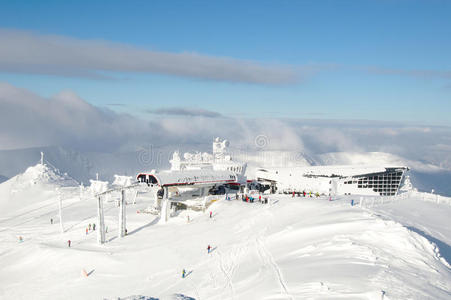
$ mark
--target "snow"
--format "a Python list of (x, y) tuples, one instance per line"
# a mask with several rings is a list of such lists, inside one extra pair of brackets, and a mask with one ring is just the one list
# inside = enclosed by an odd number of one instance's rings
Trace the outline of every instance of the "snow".
[(413, 197), (392, 202), (382, 206), (378, 206), (373, 209), (375, 212), (382, 216), (396, 221), (413, 231), (419, 234), (439, 246), (441, 256), (446, 259), (447, 263), (451, 265), (451, 228), (449, 220), (451, 213), (451, 205), (441, 204), (426, 202), (419, 197)]
[[(105, 201), (105, 224), (108, 228), (105, 245), (97, 245), (96, 233), (91, 230), (87, 236), (85, 230), (89, 223), (96, 223), (97, 207), (94, 198), (79, 198), (79, 187), (60, 187), (58, 193), (55, 185), (40, 181), (30, 186), (25, 184), (32, 178), (27, 175), (0, 184), (1, 199), (0, 234), (0, 299), (152, 299), (348, 299), (381, 299), (383, 291), (386, 299), (449, 299), (451, 295), (451, 269), (446, 260), (451, 238), (449, 223), (451, 206), (424, 201), (419, 198), (403, 198), (370, 208), (350, 206), (351, 196), (336, 197), (331, 201), (327, 198), (308, 198), (269, 194), (271, 205), (221, 199), (213, 203), (205, 212), (181, 211), (164, 225), (158, 224), (158, 217), (150, 214), (137, 213), (153, 203), (152, 194), (139, 194), (135, 205), (129, 203), (126, 208), (128, 236), (117, 238), (118, 208), (115, 199)], [(64, 234), (60, 231), (58, 212), (59, 192), (63, 201)], [(10, 191), (13, 183), (17, 183), (13, 197), (4, 191)], [(182, 269), (187, 270), (187, 278), (181, 278)], [(207, 245), (212, 245), (212, 253), (207, 253)], [(72, 242), (71, 249), (66, 245), (69, 238)], [(213, 218), (209, 218), (209, 211), (213, 211)], [(23, 242), (18, 241), (18, 236), (23, 236)]]

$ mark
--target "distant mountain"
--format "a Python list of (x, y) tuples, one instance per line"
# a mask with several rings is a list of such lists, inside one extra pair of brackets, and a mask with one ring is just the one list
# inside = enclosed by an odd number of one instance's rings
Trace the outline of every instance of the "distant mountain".
[[(171, 145), (153, 147), (143, 147), (125, 152), (106, 153), (92, 152), (81, 152), (61, 147), (43, 147), (0, 151), (0, 182), (24, 172), (30, 166), (36, 165), (40, 159), (40, 151), (44, 152), (46, 161), (57, 168), (62, 173), (66, 173), (79, 182), (83, 182), (85, 185), (99, 173), (99, 179), (112, 182), (115, 174), (122, 175), (134, 176), (141, 171), (149, 171), (153, 169), (167, 169), (169, 165), (169, 158), (174, 150), (178, 150), (182, 153), (188, 151), (206, 151), (211, 152), (209, 145), (183, 147)], [(410, 167), (410, 178), (413, 185), (421, 191), (429, 192), (433, 189), (439, 194), (451, 196), (451, 171), (430, 164), (408, 160), (393, 154), (380, 152), (341, 152), (325, 153), (316, 155), (292, 151), (254, 151), (232, 148), (232, 156), (236, 160), (248, 163), (248, 173), (251, 178), (256, 168), (261, 167), (290, 167), (316, 165), (356, 165), (360, 164), (387, 165), (402, 165)]]
[(142, 170), (163, 169), (169, 167), (169, 160), (170, 150), (163, 147), (153, 148), (141, 148), (134, 151), (114, 153), (82, 152), (58, 146), (51, 147), (41, 147), (0, 151), (0, 173), (3, 178), (7, 179), (24, 172), (28, 167), (36, 165), (40, 160), (40, 153), (44, 152), (45, 161), (55, 167), (63, 173), (66, 173), (79, 182), (88, 183), (90, 179), (95, 178), (98, 172), (100, 180), (107, 180), (111, 182), (114, 178), (114, 174), (133, 176)]
[(8, 180), (9, 178), (5, 176), (1, 175), (0, 176), (0, 183), (1, 183)]

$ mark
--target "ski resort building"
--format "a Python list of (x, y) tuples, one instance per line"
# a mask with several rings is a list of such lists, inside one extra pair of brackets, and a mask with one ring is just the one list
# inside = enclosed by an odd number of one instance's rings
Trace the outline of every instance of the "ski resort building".
[(331, 196), (340, 195), (369, 195), (392, 196), (397, 194), (404, 175), (408, 168), (403, 166), (311, 166), (307, 167), (270, 169), (258, 169), (256, 173), (256, 177), (259, 182), (271, 187), (272, 192), (299, 193), (317, 193)]
[(161, 222), (166, 222), (170, 215), (169, 210), (174, 207), (182, 203), (197, 202), (205, 209), (210, 195), (214, 195), (226, 193), (229, 190), (237, 191), (240, 186), (246, 185), (247, 181), (244, 175), (246, 168), (246, 164), (233, 161), (228, 149), (229, 145), (229, 141), (216, 138), (213, 143), (213, 153), (185, 153), (182, 160), (178, 151), (174, 152), (171, 161), (171, 169), (158, 172), (154, 170), (137, 174), (136, 180), (140, 183), (145, 183), (147, 187), (155, 192), (155, 202), (153, 208), (154, 211), (159, 211), (163, 221)]
[[(167, 171), (157, 172), (153, 171), (148, 173), (141, 173), (137, 175), (138, 182), (145, 182), (149, 184), (156, 184), (161, 185), (163, 181), (166, 186), (168, 180), (171, 182), (170, 185), (180, 185), (179, 180), (182, 180), (186, 186), (186, 183), (197, 184), (201, 182), (212, 182), (223, 183), (231, 180), (231, 177), (235, 183), (246, 182), (244, 175), (246, 170), (246, 163), (234, 161), (229, 151), (229, 142), (218, 137), (214, 141), (212, 147), (213, 151), (212, 154), (206, 152), (202, 153), (198, 152), (194, 153), (184, 153), (183, 160), (180, 156), (179, 151), (174, 152), (170, 161), (171, 169)], [(167, 178), (175, 178), (172, 180)]]

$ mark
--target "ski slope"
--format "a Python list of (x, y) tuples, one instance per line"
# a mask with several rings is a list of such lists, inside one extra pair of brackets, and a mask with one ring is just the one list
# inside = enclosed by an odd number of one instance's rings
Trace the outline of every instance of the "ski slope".
[[(113, 198), (105, 203), (105, 222), (108, 229), (106, 245), (97, 245), (95, 231), (84, 232), (88, 224), (96, 222), (96, 203), (94, 199), (80, 199), (77, 187), (62, 187), (64, 233), (61, 233), (58, 214), (58, 196), (53, 185), (36, 184), (32, 195), (28, 188), (16, 192), (14, 200), (20, 206), (8, 204), (12, 200), (2, 196), (0, 204), (3, 208), (0, 218), (0, 299), (281, 299), (381, 299), (384, 293), (384, 299), (449, 299), (451, 295), (451, 269), (445, 258), (440, 252), (451, 240), (449, 228), (450, 207), (413, 199), (405, 199), (368, 209), (351, 206), (349, 196), (336, 199), (292, 197), (284, 195), (271, 196), (271, 204), (248, 203), (220, 198), (205, 212), (182, 211), (165, 225), (159, 224), (156, 216), (136, 212), (147, 207), (152, 200), (140, 194), (135, 205), (127, 205), (127, 237), (117, 238), (118, 209)], [(0, 183), (0, 191), (5, 194), (11, 183)], [(181, 278), (182, 269), (187, 270), (187, 278)], [(68, 238), (73, 242), (71, 247), (66, 246)], [(212, 246), (212, 253), (207, 253), (207, 245)], [(208, 218), (210, 209), (214, 218)], [(23, 236), (23, 242), (19, 242), (18, 236)], [(417, 205), (417, 210), (408, 209)]]

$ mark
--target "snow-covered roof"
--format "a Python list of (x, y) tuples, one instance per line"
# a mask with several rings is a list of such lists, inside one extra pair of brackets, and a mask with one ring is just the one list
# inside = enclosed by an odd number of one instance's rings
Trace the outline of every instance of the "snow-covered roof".
[(236, 173), (229, 171), (223, 171), (205, 170), (202, 169), (198, 170), (169, 171), (167, 171), (156, 173), (142, 173), (138, 174), (138, 178), (141, 175), (146, 175), (153, 176), (157, 181), (160, 186), (187, 185), (206, 185), (220, 183), (236, 183), (238, 179)]
[(382, 166), (360, 165), (334, 165), (330, 166), (314, 166), (291, 168), (281, 168), (261, 169), (257, 170), (257, 174), (262, 175), (266, 173), (274, 173), (280, 171), (284, 173), (289, 172), (289, 173), (307, 176), (316, 176), (335, 177), (333, 176), (346, 177), (357, 176), (367, 174), (380, 173), (384, 172), (388, 169), (397, 169), (404, 170), (409, 169), (405, 166)]
[(404, 166), (376, 166), (354, 165), (336, 166), (317, 166), (307, 167), (303, 168), (304, 175), (325, 176), (329, 177), (334, 176), (348, 177), (362, 175), (366, 174), (381, 173), (387, 171), (387, 169), (401, 169), (403, 170), (408, 168)]

